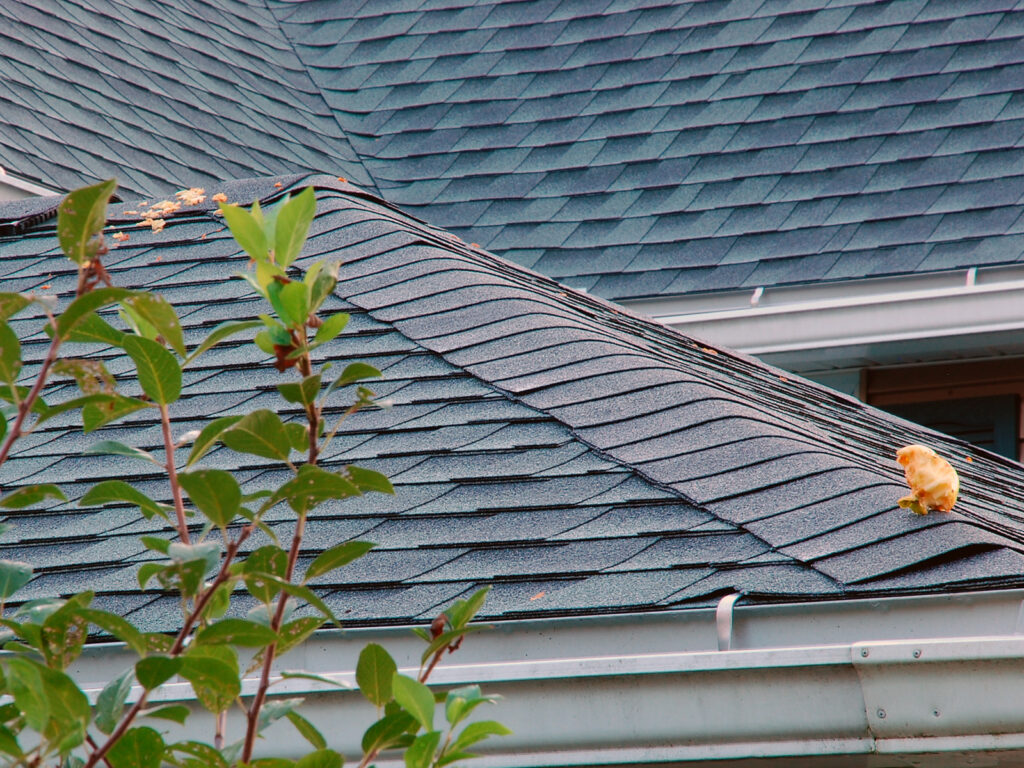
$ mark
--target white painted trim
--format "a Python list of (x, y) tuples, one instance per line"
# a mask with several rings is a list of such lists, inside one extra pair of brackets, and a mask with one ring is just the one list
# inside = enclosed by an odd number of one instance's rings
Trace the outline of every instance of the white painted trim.
[(0, 185), (6, 185), (27, 193), (32, 196), (49, 196), (58, 195), (61, 193), (21, 178), (10, 173), (0, 166)]
[[(951, 595), (853, 600), (735, 608), (733, 650), (717, 651), (716, 609), (508, 622), (476, 636), (437, 669), (431, 683), (444, 687), (476, 682), (506, 698), (481, 717), (498, 719), (513, 729), (515, 735), (486, 742), (478, 768), (514, 768), (716, 761), (717, 766), (740, 766), (759, 758), (758, 765), (791, 766), (796, 759), (808, 759), (813, 766), (848, 766), (851, 759), (875, 766), (912, 764), (940, 768), (964, 765), (965, 757), (1024, 765), (1024, 710), (1017, 691), (1024, 669), (1024, 635), (1014, 635), (1024, 591), (1008, 590)], [(407, 672), (415, 673), (421, 643), (404, 628), (321, 632), (296, 653), (293, 665), (351, 685), (358, 651), (368, 641), (384, 643)], [(297, 679), (272, 688), (274, 694), (306, 697), (303, 713), (319, 726), (335, 747), (352, 757), (357, 751), (358, 737), (376, 716), (358, 692)], [(85, 659), (72, 670), (93, 696), (131, 661), (121, 645), (88, 647)], [(273, 725), (266, 742), (275, 754), (297, 754), (303, 746), (289, 724)], [(159, 699), (193, 702), (187, 683), (169, 685)], [(204, 730), (172, 731), (171, 737), (209, 737)], [(385, 756), (380, 767), (401, 768)], [(229, 736), (241, 728), (237, 719), (229, 727)], [(244, 691), (254, 691), (255, 679), (248, 679)]]
[(823, 285), (765, 289), (754, 304), (749, 292), (681, 297), (671, 300), (628, 303), (631, 307), (685, 333), (752, 355), (775, 355), (808, 350), (834, 350), (840, 359), (829, 358), (833, 367), (842, 364), (842, 348), (853, 348), (862, 354), (865, 347), (883, 347), (926, 339), (947, 338), (966, 348), (983, 347), (993, 334), (1024, 330), (1024, 316), (1019, 309), (1024, 298), (1024, 270), (1016, 268), (981, 270), (973, 268), (965, 271), (881, 281), (869, 280)]

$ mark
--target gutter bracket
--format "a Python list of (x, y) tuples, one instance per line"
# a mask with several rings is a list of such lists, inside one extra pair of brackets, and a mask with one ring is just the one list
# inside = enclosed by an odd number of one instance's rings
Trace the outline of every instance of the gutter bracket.
[(733, 624), (733, 607), (740, 597), (741, 593), (732, 593), (721, 598), (717, 604), (715, 616), (719, 651), (731, 651)]

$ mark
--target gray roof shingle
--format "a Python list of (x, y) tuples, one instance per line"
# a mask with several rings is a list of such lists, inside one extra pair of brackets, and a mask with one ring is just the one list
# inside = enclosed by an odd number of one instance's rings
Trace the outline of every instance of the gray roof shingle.
[[(1020, 263), (1024, 256), (1013, 227), (1024, 213), (1019, 178), (1005, 173), (1019, 164), (1024, 131), (1020, 77), (1024, 61), (1024, 13), (1013, 3), (884, 2), (835, 6), (825, 0), (772, 3), (533, 3), (481, 0), (460, 4), (358, 4), (338, 14), (330, 4), (271, 0), (264, 7), (238, 0), (186, 4), (149, 0), (131, 5), (70, 1), (61, 6), (64, 24), (35, 3), (18, 0), (0, 8), (0, 150), (12, 171), (63, 189), (119, 172), (125, 189), (143, 196), (241, 176), (311, 171), (340, 173), (461, 237), (607, 298), (622, 299)], [(863, 263), (865, 248), (927, 255)], [(595, 254), (627, 250), (633, 260), (598, 258)], [(984, 255), (969, 255), (979, 237), (987, 241)]]
[[(741, 590), (752, 602), (1024, 585), (1019, 564), (1024, 544), (1021, 466), (744, 357), (712, 348), (459, 241), (332, 177), (225, 184), (221, 188), (233, 200), (272, 200), (301, 183), (316, 186), (320, 208), (303, 263), (321, 257), (343, 262), (333, 307), (352, 313), (351, 329), (323, 350), (330, 360), (363, 359), (384, 369), (376, 388), (396, 401), (390, 410), (368, 410), (347, 421), (324, 457), (326, 467), (354, 461), (390, 474), (398, 493), (321, 506), (312, 519), (305, 559), (347, 537), (376, 540), (380, 545), (364, 561), (323, 578), (318, 586), (352, 623), (381, 624), (422, 619), (439, 604), (487, 582), (497, 585), (487, 611), (494, 618), (651, 610), (703, 605), (726, 591)], [(8, 512), (3, 552), (39, 566), (25, 596), (64, 593), (86, 585), (154, 630), (173, 623), (174, 602), (156, 592), (139, 592), (128, 566), (151, 557), (136, 541), (138, 533), (171, 533), (160, 520), (138, 521), (125, 509), (81, 509), (75, 504), (94, 481), (122, 476), (161, 499), (168, 495), (164, 479), (146, 464), (79, 457), (95, 439), (129, 439), (145, 449), (160, 450), (159, 425), (140, 411), (119, 424), (82, 437), (69, 419), (53, 419), (36, 431), (1, 471), (5, 489), (43, 480), (59, 482), (71, 501)], [(106, 258), (116, 284), (155, 287), (179, 305), (190, 344), (221, 319), (256, 315), (259, 303), (241, 299), (225, 276), (246, 263), (211, 208), (203, 205), (174, 215), (160, 234), (131, 225), (133, 218), (119, 205), (112, 219), (131, 236)], [(249, 344), (229, 342), (199, 361), (172, 410), (176, 433), (199, 427), (211, 416), (275, 403), (270, 362)], [(954, 513), (920, 518), (895, 506), (904, 488), (893, 450), (910, 442), (925, 442), (950, 459), (962, 476), (962, 496)], [(72, 272), (61, 257), (33, 257), (56, 250), (52, 219), (0, 239), (0, 265), (68, 299)], [(288, 473), (260, 459), (218, 449), (206, 459), (209, 466), (236, 468), (247, 492), (281, 481)], [(20, 220), (47, 207), (47, 201), (0, 207), (0, 220)], [(132, 374), (114, 350), (94, 348), (120, 379)], [(26, 342), (26, 358), (39, 361), (46, 342)], [(284, 512), (267, 518), (283, 534), (291, 522)], [(24, 330), (42, 318), (27, 315), (14, 320)]]

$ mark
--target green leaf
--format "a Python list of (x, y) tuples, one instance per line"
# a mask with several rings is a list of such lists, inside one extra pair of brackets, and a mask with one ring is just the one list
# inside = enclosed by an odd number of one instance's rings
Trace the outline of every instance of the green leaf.
[(182, 665), (182, 659), (156, 655), (150, 655), (135, 664), (135, 674), (139, 684), (148, 690), (153, 690), (180, 672)]
[(42, 734), (63, 756), (84, 741), (86, 733), (86, 725), (91, 714), (88, 699), (71, 678), (62, 672), (50, 669), (24, 658), (13, 658), (8, 661), (7, 674), (8, 687), (16, 703), (25, 714), (28, 726)]
[(194, 442), (185, 467), (190, 467), (207, 453), (223, 432), (239, 422), (243, 417), (239, 415), (231, 415), (218, 418), (206, 424)]
[(161, 296), (146, 292), (140, 292), (133, 296), (125, 299), (123, 303), (153, 327), (169, 346), (183, 358), (187, 357), (183, 333), (176, 313), (172, 305)]
[(142, 710), (139, 714), (142, 716), (172, 721), (182, 725), (184, 725), (191, 712), (187, 706), (183, 705), (169, 705), (152, 709)]
[[(266, 545), (253, 551), (243, 563), (243, 575), (253, 575), (264, 573), (271, 574), (279, 578), (283, 578), (287, 570), (288, 554), (281, 547), (274, 545)], [(281, 591), (273, 585), (254, 576), (254, 578), (245, 580), (246, 587), (254, 597), (264, 603), (270, 603)]]
[(229, 429), (225, 430), (221, 435), (221, 441), (234, 451), (279, 460), (286, 460), (291, 452), (288, 436), (280, 419), (274, 412), (267, 409), (260, 409), (250, 413)]
[(483, 695), (478, 685), (470, 685), (448, 691), (445, 702), (445, 715), (449, 723), (454, 726), (466, 718), (480, 704), (492, 702), (501, 697)]
[(394, 489), (388, 478), (384, 475), (378, 472), (352, 465), (348, 465), (347, 469), (349, 476), (352, 480), (362, 492), (369, 492), (373, 491), (390, 494), (394, 495)]
[(226, 321), (214, 327), (204, 340), (186, 357), (182, 367), (187, 366), (205, 352), (221, 341), (231, 336), (246, 330), (260, 326), (261, 322), (257, 320), (250, 320), (246, 321)]
[(107, 754), (107, 759), (113, 768), (158, 768), (162, 765), (165, 746), (163, 739), (157, 731), (146, 726), (140, 726), (128, 730), (114, 745)]
[(284, 425), (288, 437), (289, 443), (293, 449), (300, 452), (308, 448), (308, 434), (309, 430), (308, 426), (297, 422), (289, 422)]
[(113, 395), (105, 402), (94, 402), (83, 405), (82, 410), (83, 433), (87, 434), (107, 424), (135, 411), (154, 406), (140, 399), (124, 397), (117, 395)]
[(276, 650), (276, 657), (279, 658), (300, 644), (316, 631), (322, 627), (324, 623), (323, 619), (308, 616), (296, 619), (283, 625), (279, 631), (279, 638)]
[(40, 649), (49, 667), (63, 670), (80, 655), (87, 636), (87, 621), (81, 614), (93, 598), (93, 593), (88, 591), (74, 595), (43, 621), (40, 639)]
[(402, 737), (416, 723), (416, 719), (406, 712), (398, 712), (387, 715), (369, 727), (364, 734), (361, 743), (363, 753), (367, 754), (371, 752), (384, 750), (400, 742)]
[(261, 709), (257, 726), (257, 732), (260, 733), (273, 723), (285, 716), (302, 703), (303, 698), (292, 698), (288, 699), (270, 699), (265, 702), (263, 708)]
[(104, 440), (94, 444), (81, 453), (84, 455), (118, 455), (148, 461), (159, 466), (163, 466), (151, 453), (116, 441)]
[(293, 281), (281, 287), (279, 300), (292, 322), (288, 325), (304, 327), (310, 311), (309, 300), (309, 289), (302, 281)]
[(146, 654), (147, 648), (146, 642), (142, 634), (130, 622), (118, 615), (107, 611), (91, 608), (80, 609), (80, 614), (84, 619), (98, 627), (102, 630), (122, 641), (140, 656)]
[(269, 259), (267, 238), (258, 220), (249, 212), (240, 207), (220, 203), (219, 208), (235, 240), (249, 256), (258, 262), (265, 261)]
[(296, 768), (341, 768), (343, 764), (343, 757), (335, 751), (330, 749), (323, 748), (307, 754), (298, 760), (296, 764)]
[(111, 734), (119, 722), (124, 709), (124, 705), (131, 690), (133, 681), (133, 670), (129, 669), (109, 682), (100, 693), (96, 702), (95, 724), (100, 731), (106, 734)]
[(15, 703), (24, 715), (27, 725), (36, 732), (43, 732), (50, 718), (50, 704), (43, 687), (41, 672), (43, 668), (35, 662), (23, 658), (15, 657), (8, 661), (6, 672), (7, 690), (13, 697)]
[(114, 392), (116, 385), (115, 379), (109, 372), (101, 360), (78, 358), (64, 358), (56, 361), (51, 369), (52, 373), (57, 376), (66, 376), (74, 379), (82, 392), (86, 395), (104, 392), (109, 394)]
[(204, 628), (198, 633), (197, 640), (200, 644), (230, 644), (248, 647), (264, 647), (276, 641), (277, 637), (276, 633), (268, 627), (248, 620), (237, 618), (226, 618)]
[[(284, 671), (279, 674), (282, 679), (304, 679), (319, 682), (337, 688), (350, 690), (351, 686), (323, 676), (311, 673), (294, 671)], [(323, 623), (317, 620), (320, 625)]]
[(116, 187), (116, 179), (110, 179), (99, 183), (74, 190), (65, 197), (58, 209), (57, 233), (61, 249), (75, 263), (81, 265), (95, 257), (99, 248), (99, 238), (105, 224), (108, 202)]
[(373, 543), (361, 541), (350, 541), (338, 545), (322, 553), (314, 559), (307, 569), (305, 574), (304, 583), (312, 579), (341, 567), (363, 556), (375, 546)]
[(252, 579), (273, 583), (286, 593), (304, 600), (319, 611), (325, 617), (337, 625), (337, 619), (327, 605), (310, 589), (301, 585), (291, 583), (282, 578), (266, 573), (247, 573), (244, 577), (247, 582)]
[(168, 747), (168, 751), (179, 752), (197, 758), (199, 762), (196, 768), (228, 768), (228, 763), (222, 755), (221, 751), (203, 743), (192, 741), (185, 741), (173, 744)]
[(38, 503), (49, 498), (53, 498), (63, 501), (67, 501), (66, 495), (54, 484), (39, 484), (19, 488), (6, 496), (0, 499), (0, 508), (13, 509), (21, 509)]
[(99, 343), (121, 347), (126, 334), (112, 326), (98, 315), (93, 313), (86, 316), (69, 334), (67, 341), (77, 343)]
[(321, 378), (320, 374), (315, 374), (304, 378), (302, 382), (298, 383), (290, 383), (277, 385), (278, 390), (282, 396), (287, 402), (305, 405), (313, 404), (320, 392), (321, 384)]
[(239, 695), (241, 689), (237, 665), (233, 669), (230, 664), (219, 658), (199, 656), (191, 653), (184, 657), (180, 675), (189, 680), (198, 699), (205, 708), (214, 713), (224, 712)]
[(6, 320), (13, 316), (32, 303), (31, 299), (23, 294), (19, 293), (5, 292), (0, 292), (0, 320)]
[(351, 482), (337, 474), (309, 464), (300, 467), (298, 475), (285, 483), (265, 501), (261, 508), (261, 512), (265, 511), (285, 500), (296, 513), (303, 515), (319, 504), (329, 499), (340, 499), (362, 495), (359, 489)]
[(326, 740), (317, 728), (308, 720), (293, 710), (285, 715), (304, 739), (317, 749), (322, 750), (326, 748), (327, 744)]
[(15, 383), (22, 367), (20, 343), (16, 335), (6, 322), (0, 321), (0, 379), (12, 385)]
[(420, 735), (406, 751), (405, 756), (406, 768), (430, 768), (442, 735), (441, 731), (431, 731)]
[(124, 349), (136, 364), (138, 379), (143, 390), (154, 402), (164, 405), (174, 402), (179, 398), (182, 384), (181, 370), (173, 355), (157, 342), (138, 336), (127, 335), (124, 340)]
[(137, 578), (140, 588), (144, 590), (151, 579), (155, 576), (164, 572), (168, 568), (160, 563), (149, 562), (141, 565), (138, 572)]
[(356, 669), (356, 681), (363, 696), (377, 706), (382, 706), (393, 699), (392, 688), (392, 682), (397, 670), (397, 665), (387, 651), (378, 644), (370, 643), (360, 653)]
[(151, 519), (155, 516), (167, 517), (166, 507), (155, 502), (126, 482), (119, 480), (107, 480), (93, 486), (78, 502), (78, 506), (104, 505), (114, 503), (124, 502), (139, 507), (142, 513), (147, 519)]
[(216, 526), (224, 528), (238, 515), (241, 504), (241, 490), (233, 475), (226, 471), (217, 469), (203, 469), (177, 475), (180, 483), (198, 509)]
[(307, 272), (307, 283), (311, 283), (311, 307), (315, 312), (323, 302), (335, 289), (340, 262), (333, 262), (323, 267), (322, 261), (313, 266), (322, 265), (318, 268), (309, 270), (314, 274), (313, 281), (308, 280), (309, 275)]
[(512, 731), (497, 721), (480, 721), (468, 724), (449, 748), (450, 752), (460, 752), (473, 745), (493, 735), (511, 735)]
[(141, 536), (140, 540), (146, 548), (160, 553), (168, 556), (169, 549), (172, 542), (170, 540), (154, 536)]
[(57, 333), (63, 340), (68, 340), (72, 332), (76, 330), (96, 309), (118, 302), (134, 294), (132, 290), (116, 287), (104, 287), (89, 292), (77, 297), (57, 319)]
[(454, 629), (462, 629), (474, 618), (483, 605), (490, 590), (489, 586), (480, 589), (466, 600), (456, 600), (446, 613)]
[(6, 726), (0, 724), (0, 753), (11, 755), (16, 758), (20, 758), (24, 753), (17, 741), (16, 734)]
[(396, 672), (392, 678), (392, 692), (395, 700), (428, 731), (433, 730), (433, 721), (435, 705), (434, 695), (426, 685), (406, 676)]
[(378, 378), (383, 374), (376, 368), (363, 362), (356, 362), (346, 366), (341, 375), (336, 378), (329, 389), (333, 390), (354, 383), (354, 382), (371, 378)]
[(316, 200), (312, 187), (308, 187), (293, 197), (278, 210), (275, 229), (275, 260), (281, 266), (286, 268), (298, 257), (305, 242), (316, 211)]
[(343, 330), (351, 317), (346, 313), (336, 313), (325, 320), (316, 332), (313, 346), (319, 346), (332, 340), (338, 336)]
[(177, 542), (173, 542), (168, 545), (167, 555), (177, 563), (202, 562), (207, 573), (217, 568), (220, 558), (220, 543), (216, 541), (206, 541), (194, 544), (185, 544)]
[(37, 424), (45, 422), (61, 413), (91, 405), (106, 406), (113, 404), (119, 406), (120, 401), (130, 401), (134, 403), (140, 403), (140, 407), (147, 407), (145, 402), (111, 393), (99, 393), (80, 396), (46, 408), (41, 414)]

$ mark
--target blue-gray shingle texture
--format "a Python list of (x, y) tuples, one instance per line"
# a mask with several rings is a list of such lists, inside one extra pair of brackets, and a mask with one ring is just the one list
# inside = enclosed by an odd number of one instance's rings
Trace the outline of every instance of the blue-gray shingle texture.
[(44, 3), (11, 0), (0, 7), (0, 150), (9, 169), (60, 188), (116, 172), (131, 193), (165, 195), (177, 187), (251, 175), (304, 171), (338, 173), (466, 240), (605, 298), (626, 299), (1019, 263), (1024, 255), (1018, 234), (1024, 207), (1024, 95), (1024, 9), (1015, 0), (680, 1), (572, 3), (529, 0), (338, 2), (334, 0), (157, 0)]
[[(390, 409), (366, 410), (349, 419), (321, 458), (325, 467), (354, 462), (389, 474), (397, 493), (323, 505), (313, 515), (301, 562), (342, 540), (360, 538), (380, 545), (361, 561), (317, 580), (316, 586), (350, 623), (371, 625), (424, 620), (443, 604), (484, 584), (493, 584), (492, 619), (703, 607), (730, 590), (762, 602), (1024, 586), (1024, 473), (1018, 465), (750, 359), (703, 344), (513, 264), (407, 215), (357, 187), (322, 177), (287, 177), (217, 185), (232, 201), (270, 203), (289, 190), (312, 184), (318, 196), (318, 212), (300, 269), (315, 259), (340, 260), (339, 282), (328, 311), (348, 311), (349, 330), (321, 351), (331, 361), (366, 360), (384, 371), (374, 389), (394, 402)], [(165, 478), (148, 463), (80, 454), (100, 438), (118, 440), (161, 453), (159, 420), (142, 410), (89, 436), (73, 429), (71, 416), (54, 418), (23, 440), (0, 472), (3, 491), (38, 482), (58, 482), (71, 501), (8, 512), (0, 552), (38, 567), (23, 599), (94, 589), (100, 600), (155, 630), (173, 629), (177, 605), (168, 595), (139, 589), (134, 573), (150, 555), (138, 541), (139, 534), (173, 535), (169, 526), (123, 508), (80, 508), (77, 502), (94, 481), (123, 477), (162, 501), (170, 496)], [(191, 346), (221, 320), (254, 317), (263, 310), (241, 279), (226, 279), (247, 264), (211, 205), (206, 203), (173, 213), (160, 233), (141, 225), (132, 203), (113, 207), (110, 228), (129, 235), (104, 258), (115, 284), (156, 290), (177, 306)], [(237, 339), (217, 347), (187, 369), (182, 399), (171, 406), (175, 435), (200, 428), (214, 417), (279, 405), (273, 362), (248, 343)], [(0, 207), (0, 271), (4, 289), (55, 294), (65, 303), (74, 291), (75, 273), (58, 251), (53, 220), (38, 221), (53, 205), (42, 200)], [(906, 490), (893, 452), (907, 442), (930, 444), (962, 473), (962, 495), (954, 513), (919, 517), (895, 505)], [(206, 466), (234, 469), (247, 492), (284, 480), (288, 470), (221, 447), (204, 459)], [(29, 377), (48, 343), (38, 313), (25, 312), (10, 322), (23, 338)], [(94, 346), (74, 351), (101, 357), (130, 394), (131, 364), (118, 349)], [(292, 514), (276, 509), (266, 521), (281, 537), (289, 535)], [(56, 402), (73, 394), (74, 383), (57, 381), (47, 397)], [(328, 409), (340, 413), (345, 396)]]

